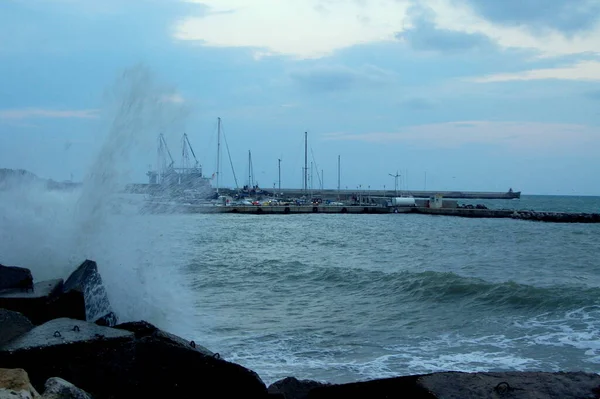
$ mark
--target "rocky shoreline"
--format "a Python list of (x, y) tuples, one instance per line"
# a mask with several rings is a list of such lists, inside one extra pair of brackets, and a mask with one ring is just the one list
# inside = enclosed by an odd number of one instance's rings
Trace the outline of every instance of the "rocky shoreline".
[(600, 398), (600, 375), (580, 372), (502, 372), (480, 373), (445, 372), (420, 375), (405, 376), (344, 384), (332, 384), (289, 377), (267, 386), (255, 372), (225, 359), (196, 343), (163, 331), (144, 321), (120, 323), (112, 310), (95, 261), (86, 260), (66, 279), (36, 282), (28, 268), (0, 265), (0, 398), (21, 398), (64, 399), (162, 397), (185, 398), (281, 398), (288, 399), (311, 398), (464, 398), (554, 398), (569, 399)]

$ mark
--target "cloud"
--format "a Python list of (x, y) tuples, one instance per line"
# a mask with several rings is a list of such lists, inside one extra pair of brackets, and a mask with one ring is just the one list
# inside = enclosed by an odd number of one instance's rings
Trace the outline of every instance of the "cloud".
[(311, 91), (324, 92), (342, 91), (358, 87), (371, 87), (381, 85), (394, 79), (394, 73), (379, 68), (371, 65), (367, 65), (361, 68), (355, 69), (349, 67), (338, 65), (325, 65), (292, 71), (289, 75), (291, 79), (299, 85)]
[(95, 109), (77, 110), (58, 110), (52, 109), (30, 108), (25, 108), (23, 109), (8, 109), (0, 110), (0, 119), (5, 120), (19, 120), (37, 118), (58, 118), (63, 119), (67, 118), (84, 119), (93, 119), (99, 117), (99, 110)]
[(222, 47), (250, 47), (259, 50), (259, 57), (274, 54), (292, 56), (298, 58), (318, 58), (330, 54), (334, 51), (359, 44), (394, 40), (394, 33), (401, 27), (409, 4), (407, 0), (380, 0), (374, 3), (354, 0), (337, 0), (333, 1), (313, 0), (188, 0), (197, 3), (202, 3), (210, 8), (210, 12), (202, 16), (187, 16), (178, 21), (174, 28), (174, 37), (179, 40), (187, 40), (198, 41), (205, 46)]
[(600, 18), (600, 2), (595, 0), (476, 0), (465, 0), (473, 9), (482, 16), (492, 22), (508, 26), (525, 26), (534, 30), (551, 29), (570, 34), (588, 30), (596, 26)]
[(168, 95), (164, 96), (163, 95), (162, 101), (166, 103), (180, 104), (185, 102), (185, 100), (180, 94), (176, 93)]
[(570, 147), (590, 148), (590, 142), (600, 146), (600, 128), (574, 124), (564, 124), (521, 122), (467, 121), (430, 124), (406, 127), (394, 132), (372, 132), (359, 134), (337, 133), (332, 133), (325, 136), (325, 140), (359, 141), (386, 144), (401, 142), (406, 142), (429, 147), (456, 148), (472, 144), (478, 144), (508, 147), (514, 150), (538, 150), (547, 149), (558, 150)]
[(471, 79), (471, 81), (478, 83), (504, 82), (511, 81), (546, 80), (550, 79), (586, 81), (600, 81), (600, 61), (582, 61), (569, 66), (557, 68), (550, 68), (529, 70), (515, 73), (497, 74)]
[(408, 11), (411, 16), (411, 27), (406, 29), (402, 32), (397, 33), (396, 37), (408, 43), (414, 50), (423, 51), (434, 51), (444, 53), (454, 53), (474, 50), (483, 51), (488, 51), (497, 47), (495, 43), (487, 36), (479, 32), (470, 32), (455, 30), (445, 29), (437, 27), (435, 23), (435, 14), (431, 8), (414, 6)]

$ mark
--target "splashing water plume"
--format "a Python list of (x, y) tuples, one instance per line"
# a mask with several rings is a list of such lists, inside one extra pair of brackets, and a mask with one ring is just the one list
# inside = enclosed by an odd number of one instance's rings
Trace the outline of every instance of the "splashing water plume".
[(121, 194), (125, 183), (130, 181), (131, 159), (137, 150), (150, 154), (159, 132), (177, 131), (187, 111), (182, 104), (165, 101), (172, 94), (172, 90), (159, 86), (145, 66), (138, 66), (124, 72), (110, 92), (102, 120), (109, 123), (105, 138), (81, 188), (71, 191), (49, 191), (42, 179), (22, 179), (0, 187), (0, 263), (27, 267), (31, 269), (36, 281), (55, 278), (65, 278), (86, 258), (96, 260), (113, 307), (122, 321), (143, 319), (179, 334), (190, 329), (186, 324), (194, 321), (188, 316), (193, 304), (186, 283), (179, 271), (183, 265), (180, 259), (170, 255), (173, 250), (170, 241), (164, 242), (162, 224), (165, 219), (151, 217), (137, 213), (138, 200), (135, 195)]

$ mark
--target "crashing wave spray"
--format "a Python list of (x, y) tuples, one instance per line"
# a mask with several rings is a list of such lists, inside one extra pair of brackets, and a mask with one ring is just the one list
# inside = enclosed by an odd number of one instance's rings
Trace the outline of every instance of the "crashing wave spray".
[(177, 271), (183, 266), (183, 259), (171, 257), (168, 229), (172, 227), (163, 219), (132, 212), (117, 212), (125, 202), (130, 202), (135, 210), (136, 199), (121, 193), (132, 168), (129, 160), (138, 152), (149, 154), (159, 132), (173, 132), (180, 128), (187, 111), (181, 104), (169, 100), (173, 95), (173, 91), (156, 84), (151, 74), (145, 67), (138, 66), (124, 72), (110, 92), (109, 105), (105, 107), (103, 120), (110, 123), (105, 139), (80, 189), (71, 192), (47, 190), (45, 185), (37, 181), (22, 182), (0, 190), (0, 263), (30, 267), (37, 281), (54, 278), (66, 278), (72, 270), (86, 258), (96, 260), (114, 310), (122, 321), (144, 319), (176, 333), (187, 332), (192, 301), (185, 288), (186, 282)]

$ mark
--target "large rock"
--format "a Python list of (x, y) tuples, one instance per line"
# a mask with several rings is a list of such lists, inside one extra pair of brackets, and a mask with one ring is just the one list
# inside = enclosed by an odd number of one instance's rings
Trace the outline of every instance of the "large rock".
[(588, 399), (600, 397), (600, 375), (580, 372), (564, 373), (534, 372), (511, 372), (477, 373), (446, 372), (433, 374), (421, 377), (417, 383), (439, 398), (484, 399), (494, 399), (498, 398), (517, 399)]
[(65, 380), (57, 377), (53, 377), (46, 381), (44, 394), (43, 394), (41, 399), (92, 399), (90, 395), (86, 392)]
[(22, 369), (0, 369), (0, 399), (23, 399), (38, 398), (39, 396), (38, 392), (34, 389), (29, 380), (27, 372)]
[(102, 318), (101, 324), (111, 326), (116, 324), (117, 320), (115, 315), (112, 311), (106, 290), (103, 285), (101, 276), (98, 272), (96, 262), (89, 260), (85, 260), (69, 277), (64, 284), (64, 292), (60, 299), (55, 303), (55, 312), (62, 317), (69, 317), (94, 322)]
[(21, 313), (29, 319), (34, 324), (38, 325), (50, 320), (55, 316), (51, 310), (50, 305), (63, 293), (63, 279), (44, 281), (35, 284), (32, 291), (23, 291), (18, 289), (6, 290), (0, 292), (0, 308), (7, 309)]
[(307, 399), (310, 391), (315, 388), (328, 386), (331, 385), (311, 380), (299, 380), (294, 377), (288, 377), (286, 378), (275, 382), (268, 387), (269, 394), (274, 395), (278, 394), (285, 399)]
[(6, 343), (29, 331), (34, 327), (30, 320), (20, 313), (4, 309), (0, 309), (0, 348)]
[(165, 333), (146, 323), (130, 323), (114, 328), (102, 327), (92, 323), (69, 319), (57, 319), (37, 327), (0, 349), (0, 364), (27, 369), (34, 387), (40, 389), (48, 378), (60, 377), (87, 391), (95, 398), (169, 397), (190, 398), (206, 396), (211, 392), (218, 397), (264, 397), (267, 393), (265, 385), (255, 373), (239, 365), (222, 360), (218, 355), (178, 337)]
[(414, 376), (407, 376), (352, 383), (317, 387), (310, 390), (308, 394), (309, 399), (321, 398), (325, 399), (340, 398), (358, 398), (381, 399), (387, 398), (410, 399), (437, 399), (437, 397), (430, 393), (423, 387), (416, 383), (420, 375)]
[(139, 321), (137, 322), (129, 322), (120, 324), (114, 327), (116, 328), (134, 333), (135, 337), (139, 339), (146, 337), (151, 337), (164, 343), (193, 349), (207, 356), (216, 356), (215, 354), (206, 348), (197, 344), (193, 341), (187, 341), (180, 337), (161, 330), (149, 323), (144, 321)]
[(30, 270), (25, 268), (18, 267), (12, 266), (5, 266), (0, 263), (0, 290), (11, 289), (17, 289), (28, 290), (33, 288), (33, 278)]

